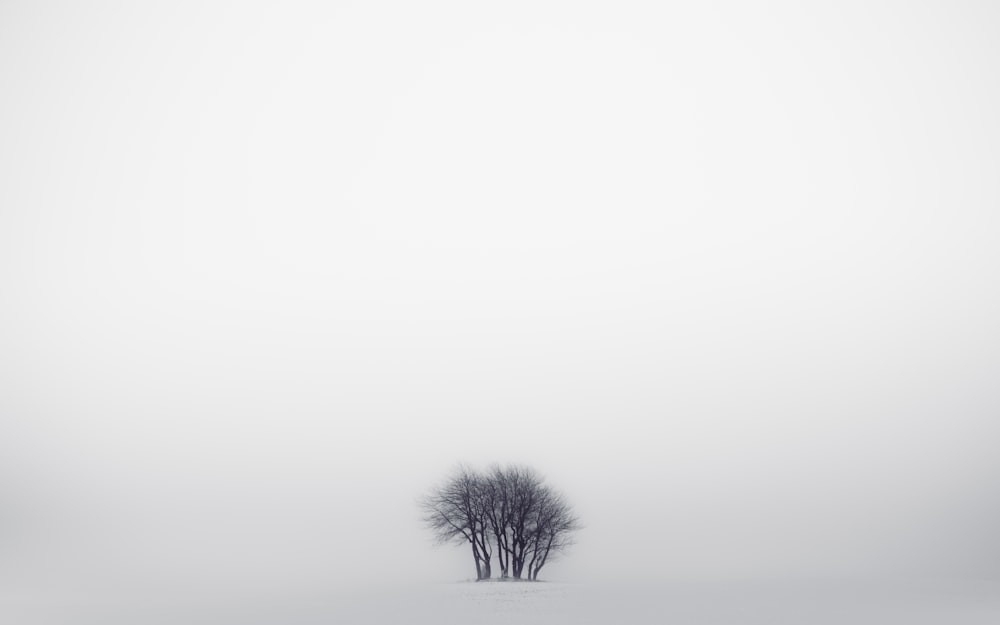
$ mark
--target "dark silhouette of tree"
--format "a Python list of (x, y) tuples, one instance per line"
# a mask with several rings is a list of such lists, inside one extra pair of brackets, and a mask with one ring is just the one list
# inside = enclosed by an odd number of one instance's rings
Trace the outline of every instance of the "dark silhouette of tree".
[(509, 503), (512, 498), (505, 472), (497, 465), (493, 465), (485, 477), (484, 482), (485, 505), (484, 509), (492, 536), (495, 543), (501, 577), (506, 579), (510, 574), (510, 546), (507, 528), (509, 527), (510, 517)]
[(508, 517), (508, 522), (505, 530), (507, 534), (507, 552), (510, 559), (510, 574), (516, 579), (521, 579), (529, 545), (532, 543), (533, 519), (541, 493), (541, 480), (535, 471), (523, 466), (511, 465), (499, 472), (506, 486)]
[(565, 497), (548, 486), (536, 471), (523, 465), (493, 466), (484, 475), (461, 465), (445, 483), (435, 488), (421, 500), (425, 521), (439, 543), (470, 543), (478, 580), (489, 579), (491, 575), (492, 553), (496, 552), (502, 578), (536, 580), (542, 567), (572, 544), (572, 534), (580, 528), (579, 521)]
[(438, 543), (470, 543), (477, 574), (477, 580), (487, 579), (491, 576), (490, 565), (491, 547), (487, 539), (487, 529), (484, 523), (482, 481), (480, 476), (466, 467), (460, 466), (444, 484), (434, 489), (420, 501), (424, 512), (424, 521), (433, 532)]
[(562, 495), (553, 491), (547, 487), (543, 487), (539, 495), (537, 505), (533, 513), (532, 525), (528, 550), (528, 578), (535, 581), (542, 567), (553, 557), (562, 552), (573, 543), (572, 534), (580, 528), (579, 521)]

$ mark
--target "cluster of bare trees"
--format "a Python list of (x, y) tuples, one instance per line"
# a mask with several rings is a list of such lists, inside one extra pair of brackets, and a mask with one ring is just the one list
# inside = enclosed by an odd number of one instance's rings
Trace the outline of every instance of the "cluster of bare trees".
[(573, 532), (580, 528), (579, 521), (565, 498), (545, 483), (542, 477), (530, 467), (511, 465), (506, 467), (494, 466), (485, 472), (478, 472), (462, 465), (442, 484), (436, 487), (421, 500), (425, 521), (439, 543), (470, 544), (478, 580), (490, 579), (493, 575), (493, 556), (496, 555), (500, 578), (535, 580), (544, 565), (571, 544)]

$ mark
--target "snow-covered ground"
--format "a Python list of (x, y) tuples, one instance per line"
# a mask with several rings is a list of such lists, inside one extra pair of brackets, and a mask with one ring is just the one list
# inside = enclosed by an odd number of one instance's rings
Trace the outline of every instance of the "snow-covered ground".
[(0, 622), (22, 625), (134, 625), (198, 624), (362, 625), (369, 624), (444, 625), (593, 624), (806, 625), (886, 625), (890, 624), (995, 625), (1000, 622), (1000, 581), (922, 582), (661, 583), (657, 584), (473, 583), (386, 585), (360, 590), (342, 590), (304, 596), (239, 595), (161, 596), (118, 598), (29, 596), (5, 597), (0, 608)]

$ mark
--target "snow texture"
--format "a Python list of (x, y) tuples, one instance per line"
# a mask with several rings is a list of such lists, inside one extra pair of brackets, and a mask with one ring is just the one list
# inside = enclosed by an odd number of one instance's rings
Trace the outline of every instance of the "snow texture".
[(438, 625), (592, 624), (619, 623), (627, 624), (866, 625), (906, 624), (989, 625), (1000, 623), (1000, 581), (933, 582), (796, 582), (784, 583), (700, 583), (595, 585), (548, 582), (384, 585), (363, 590), (342, 590), (306, 597), (235, 596), (133, 597), (126, 601), (42, 597), (6, 597), (0, 607), (0, 621), (22, 625), (210, 624), (353, 625), (377, 624)]

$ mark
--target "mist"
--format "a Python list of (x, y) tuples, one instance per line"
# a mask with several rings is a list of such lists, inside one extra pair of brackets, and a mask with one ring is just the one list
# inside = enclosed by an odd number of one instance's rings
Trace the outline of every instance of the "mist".
[(0, 9), (0, 591), (8, 596), (320, 593), (340, 587), (469, 579), (469, 557), (459, 548), (433, 547), (415, 501), (456, 465), (518, 462), (533, 466), (572, 501), (584, 525), (572, 550), (544, 571), (549, 580), (585, 583), (890, 577), (995, 580), (1000, 576), (1000, 393), (1000, 186), (998, 9), (973, 2), (713, 3), (263, 3), (211, 2), (5, 2)]

